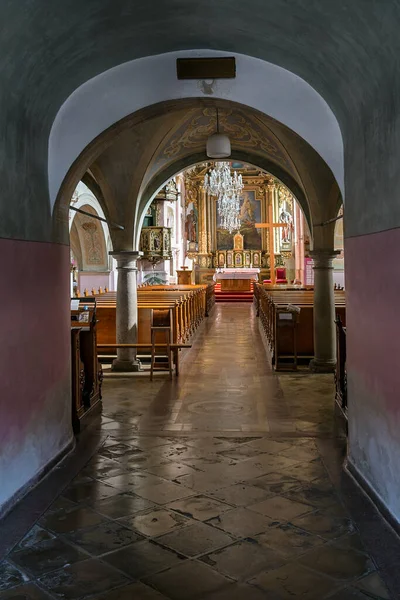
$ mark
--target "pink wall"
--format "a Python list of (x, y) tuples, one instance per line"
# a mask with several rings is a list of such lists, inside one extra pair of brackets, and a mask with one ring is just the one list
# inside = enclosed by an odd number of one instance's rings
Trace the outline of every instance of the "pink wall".
[(90, 293), (93, 287), (98, 291), (99, 287), (102, 287), (103, 291), (106, 286), (109, 290), (113, 290), (113, 284), (112, 277), (110, 277), (110, 273), (95, 273), (79, 272), (79, 289), (82, 295), (86, 287)]
[(69, 247), (56, 244), (0, 239), (0, 254), (2, 258), (0, 328), (1, 336), (0, 359), (0, 513), (2, 506), (72, 441), (70, 385), (69, 262)]
[(380, 233), (345, 239), (347, 302), (347, 351), (349, 414), (349, 459), (373, 487), (394, 516), (400, 521), (400, 307), (400, 228)]

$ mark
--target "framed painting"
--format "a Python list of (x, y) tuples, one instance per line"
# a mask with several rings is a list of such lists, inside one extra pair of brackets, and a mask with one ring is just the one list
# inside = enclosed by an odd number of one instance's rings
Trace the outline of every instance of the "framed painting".
[(252, 266), (255, 268), (259, 268), (261, 264), (261, 252), (254, 251), (253, 254)]
[(226, 252), (226, 263), (227, 267), (234, 267), (233, 256), (233, 251), (231, 250)]
[(244, 266), (243, 263), (243, 252), (235, 252), (234, 255), (234, 264), (235, 268), (241, 268)]
[(225, 265), (226, 260), (225, 256), (225, 252), (218, 251), (218, 267), (224, 267)]
[(251, 265), (251, 252), (249, 251), (245, 251), (244, 256), (244, 261), (245, 267), (250, 267)]

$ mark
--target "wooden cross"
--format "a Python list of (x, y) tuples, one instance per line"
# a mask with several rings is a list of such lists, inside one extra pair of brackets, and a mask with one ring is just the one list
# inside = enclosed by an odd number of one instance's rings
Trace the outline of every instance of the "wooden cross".
[(264, 228), (269, 230), (269, 245), (270, 267), (270, 274), (271, 284), (276, 285), (275, 261), (274, 244), (274, 237), (273, 233), (275, 228), (283, 227), (287, 227), (287, 223), (273, 223), (273, 216), (272, 205), (270, 204), (268, 208), (268, 223), (256, 223), (255, 227), (260, 229)]

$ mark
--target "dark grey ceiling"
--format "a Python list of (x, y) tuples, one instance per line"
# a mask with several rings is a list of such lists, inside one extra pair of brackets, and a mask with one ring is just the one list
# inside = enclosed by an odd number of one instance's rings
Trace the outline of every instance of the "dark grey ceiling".
[[(46, 239), (50, 212), (44, 216), (47, 205), (47, 149), (49, 130), (60, 105), (80, 85), (97, 74), (120, 63), (142, 56), (183, 49), (204, 48), (237, 52), (261, 58), (294, 72), (311, 84), (329, 103), (340, 123), (345, 145), (346, 198), (351, 198), (346, 213), (348, 235), (400, 225), (400, 203), (394, 203), (391, 211), (383, 216), (375, 199), (382, 194), (388, 199), (400, 183), (400, 122), (399, 115), (400, 0), (240, 0), (152, 0), (140, 3), (129, 0), (0, 0), (0, 180), (2, 185), (0, 235), (10, 232), (16, 237), (26, 237), (35, 216), (30, 212), (29, 204), (41, 202), (43, 211), (35, 223), (36, 239)], [(13, 213), (10, 207), (15, 198), (21, 198)], [(364, 209), (370, 197), (369, 210)]]

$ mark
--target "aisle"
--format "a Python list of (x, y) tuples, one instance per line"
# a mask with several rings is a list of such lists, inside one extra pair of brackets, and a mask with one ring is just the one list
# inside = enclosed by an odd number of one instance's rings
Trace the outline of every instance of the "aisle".
[[(171, 382), (166, 373), (158, 373), (153, 384), (146, 373), (139, 377), (112, 376), (104, 381), (105, 412), (112, 415), (114, 410), (118, 411), (121, 402), (125, 398), (127, 407), (134, 411), (138, 430), (142, 432), (158, 430), (174, 432), (212, 432), (216, 434), (233, 433), (291, 432), (295, 429), (276, 376), (269, 365), (258, 329), (258, 324), (252, 304), (216, 304), (213, 312), (195, 336), (192, 349), (183, 356), (180, 376)], [(134, 403), (130, 402), (133, 393), (135, 398)]]
[[(398, 575), (398, 540), (368, 506), (363, 496), (341, 473), (339, 447), (328, 440), (303, 436), (298, 427), (299, 420), (291, 418), (277, 379), (267, 363), (252, 308), (250, 305), (219, 305), (200, 332), (183, 365), (181, 377), (170, 382), (162, 373), (151, 384), (148, 374), (107, 376), (104, 387), (104, 416), (92, 425), (73, 456), (38, 487), (34, 501), (24, 500), (19, 514), (5, 522), (2, 537), (8, 539), (17, 531), (12, 551), (0, 565), (0, 600), (132, 600), (286, 600), (293, 597), (308, 600), (365, 600), (390, 598), (381, 579), (382, 573), (396, 590)], [(18, 531), (30, 510), (31, 528), (21, 542)], [(296, 381), (285, 389), (301, 390)]]

